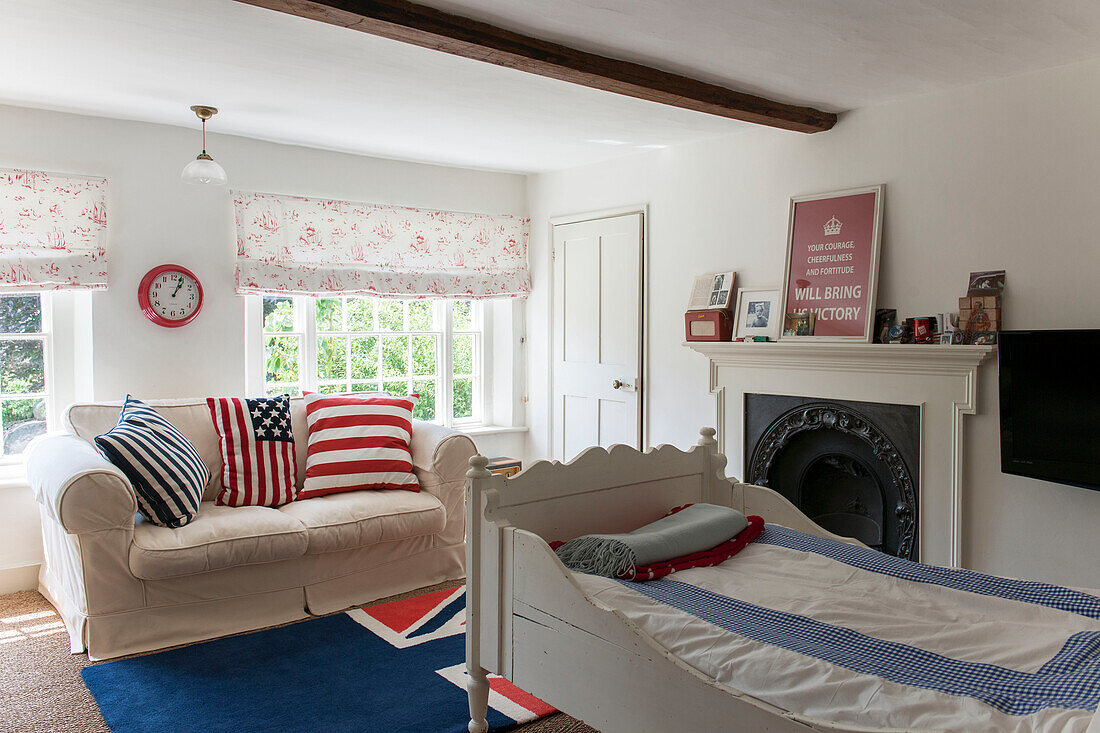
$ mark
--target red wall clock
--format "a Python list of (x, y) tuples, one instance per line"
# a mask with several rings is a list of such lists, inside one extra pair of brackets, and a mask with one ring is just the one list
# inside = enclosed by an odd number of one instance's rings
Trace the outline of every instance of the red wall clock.
[(190, 322), (198, 315), (203, 303), (203, 289), (198, 279), (190, 270), (178, 265), (167, 264), (153, 268), (143, 277), (138, 290), (138, 300), (142, 311), (153, 323), (165, 327), (180, 327)]

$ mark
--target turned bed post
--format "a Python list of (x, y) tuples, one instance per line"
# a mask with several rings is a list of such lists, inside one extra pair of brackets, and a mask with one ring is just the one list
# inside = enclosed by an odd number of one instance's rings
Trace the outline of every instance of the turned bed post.
[(706, 447), (711, 451), (709, 452), (716, 454), (718, 451), (718, 443), (715, 438), (716, 434), (716, 429), (709, 427), (704, 427), (699, 430), (700, 436), (697, 442), (698, 445)]
[(486, 670), (481, 666), (481, 636), (480, 613), (481, 600), (482, 490), (482, 482), (493, 475), (486, 469), (488, 459), (479, 454), (469, 458), (470, 469), (466, 472), (466, 581), (466, 663), (468, 675), (467, 689), (469, 701), (470, 720), (468, 727), (469, 733), (484, 733), (488, 731), (487, 715), (489, 688)]

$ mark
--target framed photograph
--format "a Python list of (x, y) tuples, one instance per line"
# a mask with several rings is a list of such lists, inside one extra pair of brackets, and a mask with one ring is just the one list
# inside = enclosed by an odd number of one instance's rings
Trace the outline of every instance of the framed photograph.
[(775, 287), (762, 289), (742, 289), (738, 292), (734, 338), (742, 338), (748, 336), (765, 336), (772, 340), (777, 340), (780, 333), (783, 317), (780, 305), (781, 297), (781, 290)]
[(784, 313), (813, 313), (812, 335), (789, 334), (785, 327), (782, 338), (839, 341), (871, 342), (874, 330), (875, 304), (881, 237), (881, 227), (885, 184), (791, 198), (782, 308)]
[(1005, 288), (1005, 270), (998, 271), (986, 271), (970, 273), (968, 284), (968, 296), (1001, 295)]
[(811, 312), (797, 312), (793, 313), (787, 313), (785, 317), (783, 331), (783, 336), (810, 336), (814, 335), (815, 323), (815, 315)]

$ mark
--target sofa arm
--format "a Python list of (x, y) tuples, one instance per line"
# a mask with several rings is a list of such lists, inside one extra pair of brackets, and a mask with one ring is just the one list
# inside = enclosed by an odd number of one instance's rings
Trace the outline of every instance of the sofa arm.
[(465, 475), (470, 457), (477, 453), (474, 443), (468, 436), (438, 425), (414, 420), (410, 446), (414, 471), (418, 478), (422, 490), (437, 497), (443, 505), (446, 513), (446, 523), (443, 531), (438, 534), (437, 541), (442, 545), (450, 546), (462, 543), (465, 535)]
[(132, 529), (137, 508), (135, 493), (128, 480), (120, 470), (100, 455), (90, 443), (74, 435), (51, 435), (34, 441), (28, 449), (26, 460), (28, 477), (34, 496), (46, 514), (72, 535), (108, 529)]
[(466, 435), (436, 424), (414, 420), (410, 447), (414, 471), (421, 483), (422, 488), (434, 494), (439, 494), (431, 487), (458, 482), (464, 486), (465, 477), (469, 458), (477, 452), (472, 440)]

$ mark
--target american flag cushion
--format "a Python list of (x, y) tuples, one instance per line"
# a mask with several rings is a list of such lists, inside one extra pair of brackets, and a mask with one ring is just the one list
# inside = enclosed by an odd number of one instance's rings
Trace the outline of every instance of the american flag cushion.
[(232, 506), (277, 506), (290, 502), (295, 498), (296, 461), (288, 395), (278, 397), (250, 399), (240, 398), (208, 398), (207, 403), (219, 438), (223, 462), (222, 489), (216, 500), (216, 504)]
[(366, 489), (398, 489), (419, 491), (418, 480), (413, 473), (410, 446), (412, 427), (412, 414), (419, 396), (397, 397), (365, 397), (306, 393), (304, 398), (308, 433), (308, 442), (304, 485), (296, 498), (307, 499), (334, 493)]

